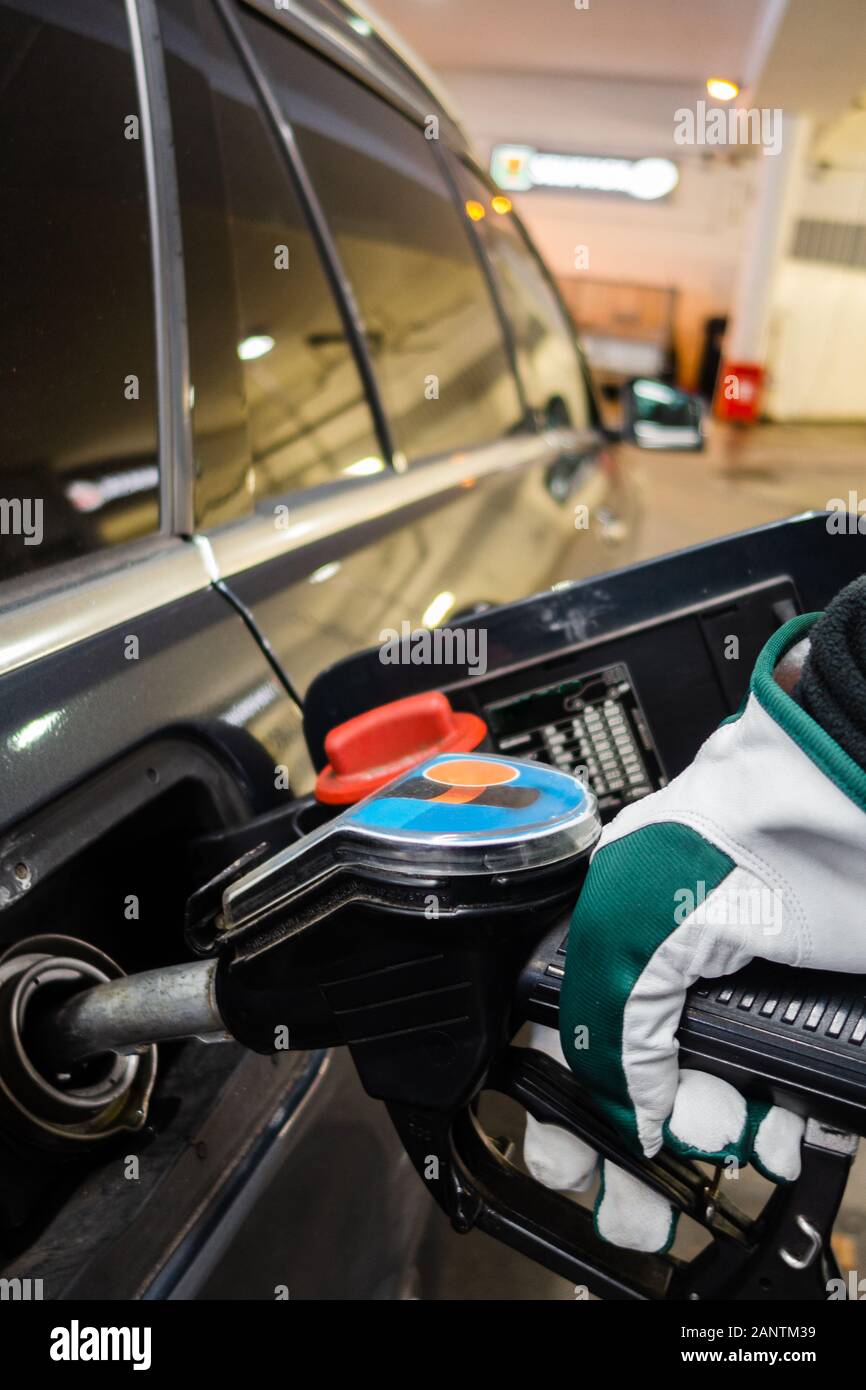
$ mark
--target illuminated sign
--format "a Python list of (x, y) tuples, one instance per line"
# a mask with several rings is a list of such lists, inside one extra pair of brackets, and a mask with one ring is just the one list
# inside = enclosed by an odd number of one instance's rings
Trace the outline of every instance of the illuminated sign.
[(603, 156), (569, 155), (542, 152), (526, 145), (499, 145), (494, 147), (491, 158), (491, 174), (497, 185), (509, 191), (525, 191), (535, 187), (606, 193), (628, 196), (644, 201), (656, 200), (667, 196), (677, 185), (679, 178), (677, 166), (670, 160), (662, 158), (627, 159)]

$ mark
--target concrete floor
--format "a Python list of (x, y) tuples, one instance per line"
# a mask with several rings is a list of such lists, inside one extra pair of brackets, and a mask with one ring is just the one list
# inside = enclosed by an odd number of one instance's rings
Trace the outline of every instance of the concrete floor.
[[(652, 453), (633, 450), (627, 463), (643, 493), (645, 513), (637, 559), (647, 558), (811, 509), (824, 510), (833, 498), (847, 499), (850, 491), (866, 499), (866, 426), (762, 426), (748, 431), (711, 422), (706, 452), (699, 454)], [(443, 1217), (437, 1234), (440, 1260), (432, 1296), (452, 1299), (573, 1300), (574, 1287), (479, 1232), (457, 1237)], [(844, 1272), (855, 1268), (866, 1279), (866, 1140), (852, 1170), (834, 1237), (834, 1249)], [(735, 1192), (731, 1183), (726, 1194), (746, 1211), (757, 1213), (770, 1191), (770, 1185), (751, 1169), (742, 1171)], [(673, 1251), (688, 1259), (705, 1243), (702, 1230), (683, 1219)], [(494, 1133), (508, 1133), (519, 1141), (522, 1124), (514, 1106), (509, 1113), (497, 1112)]]
[(630, 450), (629, 462), (644, 499), (644, 520), (639, 538), (638, 559), (647, 558), (809, 510), (823, 510), (834, 497), (847, 500), (850, 490), (866, 500), (866, 425), (761, 426), (750, 430), (710, 421), (706, 451), (702, 453), (673, 453)]

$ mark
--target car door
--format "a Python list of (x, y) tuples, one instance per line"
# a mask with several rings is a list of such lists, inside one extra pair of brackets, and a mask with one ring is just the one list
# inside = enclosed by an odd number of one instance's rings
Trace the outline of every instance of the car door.
[[(204, 846), (285, 803), (281, 773), (300, 734), (300, 707), (245, 617), (216, 584), (206, 550), (190, 538), (194, 459), (186, 443), (191, 386), (185, 363), (185, 293), (158, 27), (150, 0), (87, 0), (62, 8), (5, 0), (0, 5), (0, 198), (0, 923), (0, 954), (49, 933), (68, 956), (84, 942), (131, 972), (187, 959), (183, 922), (186, 899), (202, 882)], [(56, 1119), (42, 1125), (18, 1106), (8, 1081), (9, 990), (0, 1001), (0, 1276), (40, 1280), (44, 1298), (276, 1297), (283, 1286), (296, 1298), (401, 1296), (428, 1208), (383, 1110), (363, 1094), (348, 1060), (317, 1052), (258, 1057), (232, 1044), (207, 1048), (195, 1042), (160, 1049), (153, 1094), (122, 1139), (99, 1144)], [(214, 457), (231, 459), (231, 418), (212, 422)], [(357, 1246), (339, 1267), (334, 1254), (343, 1224), (358, 1234)], [(228, 467), (205, 480), (218, 510)]]
[[(220, 0), (221, 35), (205, 17), (214, 64), (226, 88), (211, 99), (220, 167), (208, 173), (185, 133), (193, 84), (169, 70), (185, 240), (195, 251), (188, 255), (197, 528), (206, 538), (214, 568), (301, 694), (323, 666), (403, 625), (435, 625), (605, 563), (596, 531), (576, 525), (571, 482), (563, 483), (561, 471), (593, 478), (600, 510), (615, 470), (599, 466), (605, 444), (594, 422), (584, 432), (577, 464), (561, 417), (552, 431), (526, 398), (514, 339), (484, 243), (477, 237), (441, 148), (425, 136), (424, 122), (405, 113), (286, 31), (283, 14)], [(196, 190), (207, 176), (225, 208), (229, 236), (218, 268)], [(296, 787), (310, 783), (305, 751), (300, 744), (291, 768)], [(575, 352), (569, 348), (577, 391), (584, 392)], [(232, 48), (244, 65), (231, 70)]]

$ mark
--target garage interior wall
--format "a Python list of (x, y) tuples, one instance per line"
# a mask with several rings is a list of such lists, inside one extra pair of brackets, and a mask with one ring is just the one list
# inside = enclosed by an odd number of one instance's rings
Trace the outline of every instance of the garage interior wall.
[[(620, 84), (554, 75), (502, 74), (454, 69), (441, 74), (486, 163), (495, 144), (516, 142), (577, 153), (669, 157), (679, 165), (680, 183), (669, 198), (654, 204), (601, 195), (534, 190), (514, 200), (557, 277), (570, 278), (583, 273), (594, 279), (676, 289), (675, 341), (682, 385), (695, 383), (706, 318), (727, 313), (747, 218), (755, 155), (750, 151), (710, 151), (676, 146), (672, 111), (694, 105), (693, 87), (651, 82)], [(575, 268), (576, 249), (586, 247), (581, 270)]]
[[(866, 170), (829, 168), (812, 165), (800, 183), (799, 218), (825, 226), (795, 240), (780, 265), (774, 290), (768, 357), (768, 386), (764, 412), (775, 421), (860, 421), (866, 419), (866, 392), (863, 373), (866, 362)], [(797, 242), (813, 244), (808, 257), (796, 254)], [(834, 262), (816, 258), (824, 254), (839, 258)], [(820, 145), (811, 155), (821, 154)]]
[[(729, 313), (737, 266), (743, 250), (761, 154), (754, 151), (683, 148), (674, 144), (671, 112), (694, 104), (693, 89), (664, 83), (615, 84), (556, 75), (502, 74), (458, 69), (442, 73), (486, 163), (495, 144), (514, 142), (583, 153), (667, 156), (677, 162), (681, 181), (669, 198), (654, 204), (597, 195), (538, 190), (514, 197), (517, 206), (557, 277), (568, 281), (583, 273), (593, 280), (648, 285), (676, 290), (674, 335), (681, 385), (695, 386), (707, 319)], [(765, 414), (773, 420), (866, 420), (866, 398), (862, 378), (866, 313), (866, 265), (841, 265), (795, 257), (792, 246), (778, 267), (773, 297)], [(800, 182), (797, 218), (856, 226), (866, 224), (866, 170), (855, 167), (866, 155), (866, 116), (856, 129), (834, 126), (831, 137), (817, 135)], [(837, 168), (836, 159), (854, 166)]]

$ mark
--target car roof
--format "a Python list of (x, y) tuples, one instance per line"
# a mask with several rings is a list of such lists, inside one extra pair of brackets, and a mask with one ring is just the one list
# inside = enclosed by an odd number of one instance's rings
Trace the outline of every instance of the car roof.
[(459, 152), (475, 158), (471, 144), (446, 95), (434, 77), (411, 51), (363, 0), (358, 0), (350, 6), (339, 0), (268, 0), (242, 0), (243, 4), (291, 33), (421, 125), (433, 114), (439, 119), (439, 137)]

